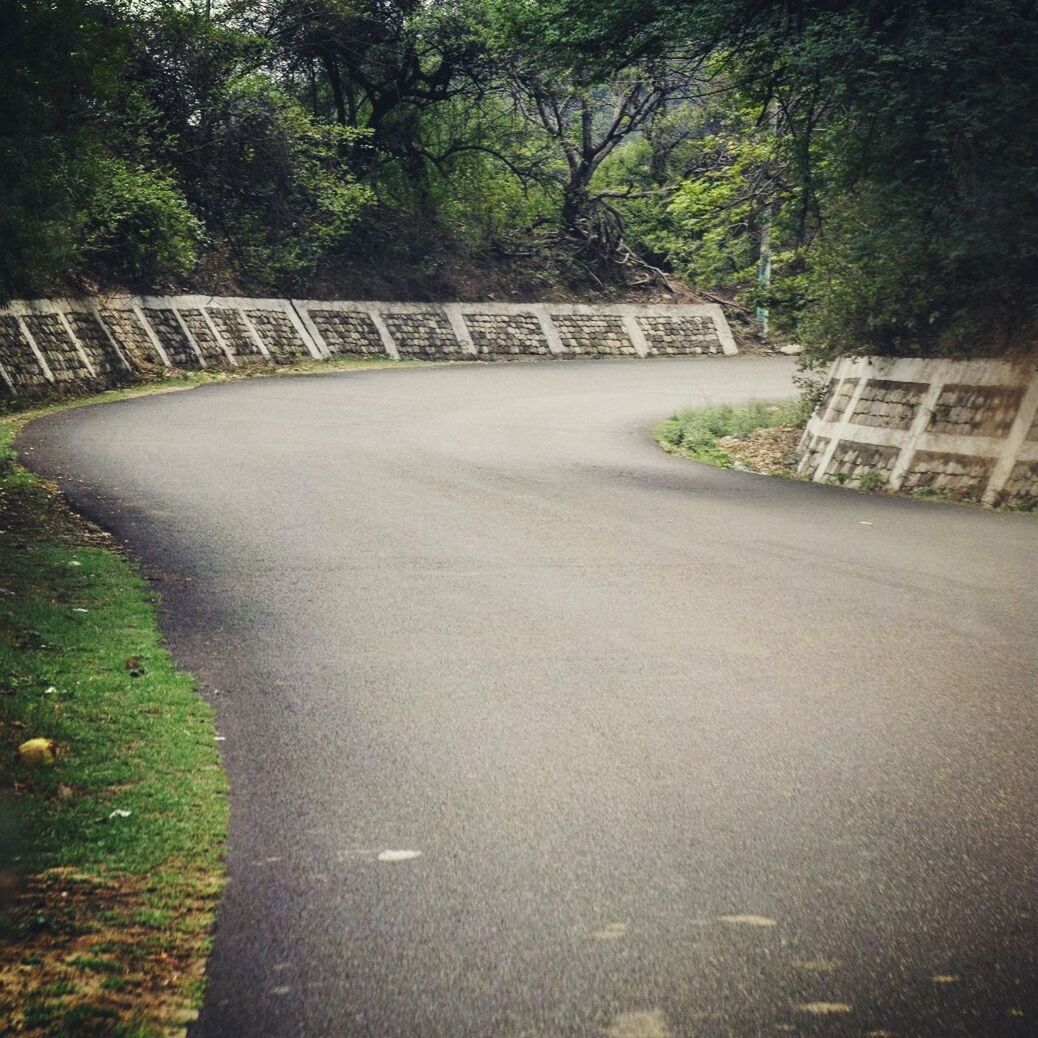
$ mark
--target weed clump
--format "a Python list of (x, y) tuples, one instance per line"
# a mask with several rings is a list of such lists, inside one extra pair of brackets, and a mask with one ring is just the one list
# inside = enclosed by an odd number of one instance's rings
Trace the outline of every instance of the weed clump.
[(721, 441), (748, 438), (760, 430), (779, 428), (798, 429), (805, 424), (809, 415), (809, 405), (800, 399), (786, 402), (756, 402), (744, 407), (722, 405), (683, 410), (658, 426), (655, 431), (656, 440), (668, 451), (719, 467), (731, 468), (736, 461), (729, 446)]

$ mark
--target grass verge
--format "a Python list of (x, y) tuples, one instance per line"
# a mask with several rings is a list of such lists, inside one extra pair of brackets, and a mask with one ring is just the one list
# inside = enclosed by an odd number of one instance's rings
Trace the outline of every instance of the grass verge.
[[(176, 670), (156, 627), (154, 596), (131, 562), (114, 550), (109, 536), (72, 514), (54, 488), (17, 465), (11, 443), (22, 424), (47, 412), (262, 374), (286, 375), (403, 365), (398, 362), (330, 361), (251, 371), (186, 374), (0, 417), (0, 1033), (33, 1036), (153, 1036), (181, 1032), (198, 1011), (216, 903), (223, 880), (223, 858), (228, 812), (226, 779), (218, 757), (212, 710), (198, 694), (192, 677)], [(58, 748), (53, 767), (23, 763), (16, 750), (25, 739), (51, 738)]]
[(661, 446), (669, 452), (719, 467), (733, 467), (788, 476), (795, 474), (796, 461), (795, 450), (811, 409), (802, 399), (781, 402), (756, 402), (741, 408), (723, 405), (683, 410), (655, 428), (654, 435)]
[[(226, 781), (216, 749), (211, 708), (197, 695), (191, 676), (176, 671), (160, 640), (150, 591), (128, 560), (104, 546), (105, 536), (72, 515), (54, 491), (12, 462), (11, 441), (17, 421), (0, 422), (0, 758), (3, 910), (0, 956), (0, 1032), (30, 1035), (146, 1035), (167, 1033), (190, 1020), (200, 997), (207, 944), (220, 885), (227, 816)], [(59, 754), (53, 767), (32, 766), (19, 759), (17, 745), (34, 736), (55, 740)]]

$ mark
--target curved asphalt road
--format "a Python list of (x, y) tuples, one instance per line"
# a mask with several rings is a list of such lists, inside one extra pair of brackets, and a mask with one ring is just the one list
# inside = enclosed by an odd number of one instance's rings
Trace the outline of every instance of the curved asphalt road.
[[(781, 1034), (1032, 1035), (1038, 1032), (1036, 886), (1038, 523), (1031, 517), (894, 499), (715, 470), (666, 456), (650, 441), (649, 426), (680, 404), (788, 395), (792, 369), (783, 359), (699, 359), (442, 367), (255, 381), (71, 412), (34, 423), (22, 439), (24, 456), (139, 552), (165, 595), (163, 624), (179, 662), (199, 675), (216, 702), (232, 786), (231, 883), (222, 902), (207, 1001), (194, 1036), (377, 1036), (381, 1038), (692, 1038)], [(379, 861), (384, 850), (421, 851), (409, 860)]]

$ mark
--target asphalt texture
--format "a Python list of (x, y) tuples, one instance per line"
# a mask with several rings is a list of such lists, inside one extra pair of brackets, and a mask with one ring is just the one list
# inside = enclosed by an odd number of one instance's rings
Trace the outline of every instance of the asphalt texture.
[(67, 412), (33, 423), (21, 438), (22, 456), (131, 547), (165, 598), (161, 621), (178, 662), (197, 674), (216, 707), (232, 789), (230, 883), (222, 900), (204, 1010), (191, 1036), (376, 1036), (382, 1038), (701, 1038), (768, 1035), (1029, 1036), (1038, 1033), (1037, 806), (1038, 520), (971, 507), (874, 496), (705, 467), (666, 455), (651, 441), (650, 426), (680, 406), (793, 395), (787, 360), (743, 357), (448, 366), (251, 381)]

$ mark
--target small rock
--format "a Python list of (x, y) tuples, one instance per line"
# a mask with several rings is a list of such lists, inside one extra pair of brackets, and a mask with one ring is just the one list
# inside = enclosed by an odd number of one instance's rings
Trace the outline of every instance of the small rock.
[(778, 352), (787, 356), (797, 356), (803, 353), (803, 347), (798, 344), (788, 344), (777, 348)]

